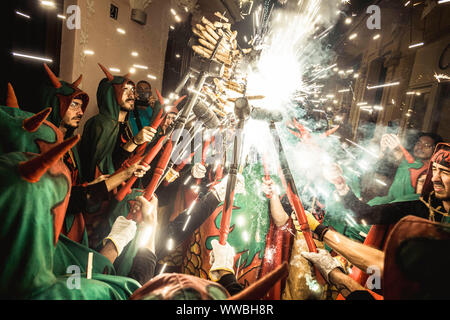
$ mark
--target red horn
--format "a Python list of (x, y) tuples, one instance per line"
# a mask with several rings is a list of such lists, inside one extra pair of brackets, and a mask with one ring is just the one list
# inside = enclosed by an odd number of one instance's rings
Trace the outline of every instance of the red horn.
[(11, 84), (12, 83), (8, 83), (8, 90), (7, 94), (6, 105), (9, 107), (16, 108), (20, 108), (13, 88)]
[(270, 289), (276, 282), (280, 281), (288, 275), (288, 266), (287, 262), (285, 262), (273, 271), (257, 281), (250, 286), (239, 293), (231, 297), (227, 300), (257, 300), (263, 298)]
[(57, 89), (61, 87), (62, 85), (58, 78), (55, 75), (47, 65), (47, 64), (44, 63), (44, 68), (45, 68), (50, 80), (55, 88)]
[(158, 90), (159, 89), (155, 89), (157, 95), (160, 102), (161, 106), (164, 106), (164, 102), (165, 103), (163, 98), (161, 94)]
[(49, 107), (34, 115), (28, 118), (23, 121), (23, 127), (26, 131), (30, 132), (34, 132), (37, 131), (44, 121), (45, 121), (52, 110), (53, 109)]
[(186, 96), (187, 95), (183, 96), (176, 101), (173, 105), (173, 107), (174, 107), (176, 108), (180, 102), (181, 103), (186, 97)]
[(104, 66), (99, 63), (98, 64), (102, 70), (105, 74), (109, 81), (111, 81), (115, 78), (114, 77)]
[(31, 183), (35, 183), (39, 181), (41, 177), (45, 174), (50, 167), (54, 164), (79, 141), (80, 137), (81, 136), (77, 135), (72, 137), (57, 145), (51, 149), (44, 153), (28, 161), (19, 164), (19, 171), (22, 178)]
[(72, 83), (72, 86), (77, 87), (80, 85), (81, 81), (82, 81), (83, 75), (80, 75), (76, 81)]

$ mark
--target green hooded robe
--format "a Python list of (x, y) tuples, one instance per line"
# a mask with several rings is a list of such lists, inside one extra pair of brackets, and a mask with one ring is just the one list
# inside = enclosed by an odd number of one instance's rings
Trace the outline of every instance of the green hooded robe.
[(131, 80), (123, 77), (117, 76), (111, 82), (105, 77), (100, 83), (97, 92), (97, 101), (99, 114), (89, 119), (84, 126), (84, 130), (81, 141), (79, 145), (79, 150), (83, 172), (83, 182), (88, 182), (94, 180), (99, 174), (113, 174), (115, 171), (113, 160), (113, 155), (120, 129), (119, 117), (120, 107), (117, 97), (121, 94), (116, 92), (123, 91), (123, 87)]
[[(17, 168), (18, 163), (29, 159), (32, 155), (14, 152), (18, 150), (38, 154), (63, 141), (62, 133), (52, 124), (46, 121), (34, 132), (28, 132), (22, 128), (22, 121), (33, 114), (14, 108), (0, 106), (0, 121), (3, 138), (0, 144), (0, 176), (2, 182), (0, 186), (0, 212), (1, 218), (0, 237), (6, 246), (1, 254), (2, 266), (5, 266), (0, 273), (0, 296), (5, 299), (126, 299), (140, 284), (129, 278), (107, 275), (102, 273), (115, 274), (115, 270), (108, 259), (84, 246), (74, 242), (59, 233), (54, 226), (56, 207), (58, 214), (64, 215), (67, 203), (62, 201), (67, 198), (71, 183), (68, 174), (67, 168), (59, 174), (47, 172), (38, 183), (29, 183), (20, 177)], [(70, 266), (77, 266), (81, 274), (80, 289), (69, 289), (68, 283), (73, 281), (68, 271)], [(89, 280), (82, 277), (87, 268), (88, 252), (93, 252), (93, 280)]]

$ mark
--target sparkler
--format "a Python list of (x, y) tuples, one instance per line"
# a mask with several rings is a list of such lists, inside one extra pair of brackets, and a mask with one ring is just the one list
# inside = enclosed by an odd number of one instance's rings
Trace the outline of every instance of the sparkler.
[(393, 83), (389, 83), (373, 86), (367, 86), (368, 91), (369, 90), (381, 88), (393, 86), (396, 86), (400, 84), (400, 82), (391, 82)]
[(346, 138), (345, 140), (349, 142), (359, 148), (363, 150), (372, 156), (376, 158), (379, 158), (379, 156), (373, 153), (369, 150), (350, 140)]

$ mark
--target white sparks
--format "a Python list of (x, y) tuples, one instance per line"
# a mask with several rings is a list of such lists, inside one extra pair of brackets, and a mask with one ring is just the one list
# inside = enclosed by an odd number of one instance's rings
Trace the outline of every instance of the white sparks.
[(13, 56), (21, 57), (29, 59), (38, 60), (48, 62), (50, 63), (54, 61), (50, 60), (52, 59), (41, 57), (29, 55), (13, 52)]
[(167, 266), (167, 263), (165, 263), (162, 268), (159, 274), (165, 273), (164, 272)]
[(153, 230), (152, 226), (145, 226), (144, 229), (141, 234), (139, 244), (140, 247), (145, 246), (150, 238), (151, 235)]
[(172, 251), (174, 247), (174, 240), (170, 238), (167, 243), (167, 249), (170, 251)]
[(30, 19), (31, 17), (29, 15), (22, 13), (18, 11), (14, 12), (18, 15), (25, 17), (25, 18)]
[(194, 201), (193, 201), (187, 212), (187, 215), (190, 215), (192, 210), (195, 206), (197, 202), (196, 200)]
[(379, 85), (373, 86), (367, 86), (367, 89), (370, 90), (380, 88), (394, 86), (396, 86), (400, 84), (400, 82), (394, 82), (390, 83), (387, 83)]
[(186, 231), (185, 230), (191, 218), (191, 216), (189, 215), (182, 230), (182, 231)]
[(424, 45), (424, 42), (419, 42), (421, 43), (411, 44), (408, 48), (410, 49), (422, 46)]

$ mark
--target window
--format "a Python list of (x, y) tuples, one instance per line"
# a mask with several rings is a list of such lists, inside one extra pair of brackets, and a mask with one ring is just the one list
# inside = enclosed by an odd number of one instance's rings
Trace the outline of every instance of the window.
[(110, 17), (116, 20), (117, 20), (118, 14), (118, 9), (119, 11), (118, 7), (113, 4), (111, 4), (110, 7)]

